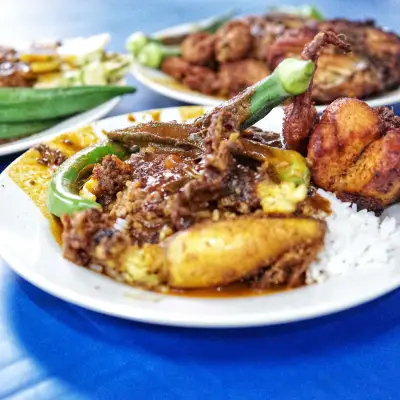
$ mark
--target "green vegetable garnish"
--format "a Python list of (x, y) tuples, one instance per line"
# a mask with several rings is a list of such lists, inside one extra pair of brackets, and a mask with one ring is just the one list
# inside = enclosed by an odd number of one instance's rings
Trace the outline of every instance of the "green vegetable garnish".
[(154, 42), (150, 42), (143, 47), (139, 52), (137, 56), (137, 61), (141, 64), (151, 68), (160, 68), (162, 62), (165, 57), (174, 56), (180, 55), (180, 50), (179, 46), (167, 46), (160, 43)]
[(47, 205), (50, 212), (58, 217), (64, 214), (69, 214), (89, 208), (102, 207), (96, 202), (91, 200), (85, 199), (79, 195), (79, 189), (76, 184), (79, 173), (86, 167), (101, 162), (104, 157), (109, 154), (114, 154), (122, 159), (127, 153), (125, 149), (117, 143), (106, 141), (86, 148), (72, 156), (59, 167), (53, 176), (49, 185)]
[(6, 123), (8, 122), (0, 122), (0, 139), (10, 139), (18, 137), (25, 136), (39, 132), (49, 128), (61, 122), (64, 119), (55, 118), (57, 119), (52, 119), (40, 121), (16, 122)]
[[(182, 35), (166, 36), (158, 38), (155, 38), (147, 36), (142, 32), (135, 32), (126, 40), (126, 48), (137, 60), (141, 64), (151, 68), (160, 68), (163, 58), (170, 56), (180, 56), (180, 51), (179, 45), (187, 36), (187, 34)], [(232, 18), (236, 11), (231, 10), (227, 14), (217, 17), (211, 18), (208, 24), (196, 26), (191, 30), (191, 33), (199, 32), (214, 33)]]
[(314, 63), (310, 61), (289, 58), (282, 61), (276, 68), (271, 75), (256, 84), (252, 87), (254, 91), (250, 98), (250, 110), (249, 117), (242, 122), (242, 129), (246, 129), (264, 117), (275, 107), (280, 104), (285, 100), (292, 96), (300, 94), (306, 91), (311, 81), (315, 67)]
[(22, 122), (44, 120), (65, 117), (93, 108), (115, 97), (126, 94), (133, 93), (137, 90), (131, 86), (78, 86), (72, 87), (44, 89), (24, 88), (0, 88), (0, 122)]
[(130, 53), (136, 57), (145, 45), (151, 41), (151, 39), (146, 36), (143, 32), (135, 32), (127, 39), (126, 44), (126, 48)]

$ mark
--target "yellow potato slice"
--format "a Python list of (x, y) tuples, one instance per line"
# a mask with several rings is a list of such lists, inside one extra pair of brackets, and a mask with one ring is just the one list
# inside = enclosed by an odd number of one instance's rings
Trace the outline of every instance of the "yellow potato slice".
[(200, 225), (175, 235), (165, 242), (166, 250), (166, 259), (165, 266), (168, 276), (168, 282), (171, 287), (180, 288), (204, 288), (225, 285), (257, 272), (260, 268), (267, 267), (289, 252), (295, 252), (305, 248), (318, 252), (322, 243), (325, 232), (325, 223), (317, 220), (304, 218), (267, 218), (263, 219), (249, 218), (240, 219)]

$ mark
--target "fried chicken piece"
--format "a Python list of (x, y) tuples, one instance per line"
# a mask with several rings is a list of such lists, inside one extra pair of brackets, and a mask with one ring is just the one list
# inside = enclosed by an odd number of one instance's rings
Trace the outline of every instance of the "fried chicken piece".
[(314, 30), (307, 28), (302, 28), (298, 29), (291, 29), (283, 32), (283, 34), (278, 37), (270, 47), (267, 56), (267, 61), (269, 66), (274, 70), (280, 62), (284, 59), (290, 57), (298, 57), (302, 52), (304, 48), (307, 43), (311, 42), (315, 36), (318, 32)]
[[(339, 28), (338, 24), (329, 23), (321, 30), (326, 31), (335, 28), (335, 33), (343, 35), (352, 47), (353, 54), (339, 54), (336, 48), (326, 48), (321, 52), (318, 62), (318, 70), (315, 74), (312, 94), (315, 101), (324, 104), (343, 96), (363, 98), (384, 89), (386, 84), (382, 77), (384, 73), (381, 67), (377, 68), (376, 64), (370, 59), (378, 59), (376, 55), (369, 54), (370, 46), (361, 34), (361, 28), (356, 25), (347, 25), (349, 36)], [(268, 55), (268, 63), (274, 69), (284, 58), (298, 56), (306, 44), (310, 42), (319, 29), (315, 28), (304, 27), (300, 29), (286, 31), (282, 36), (278, 38), (270, 48)], [(396, 56), (387, 57), (387, 62), (393, 62)], [(398, 74), (396, 66), (392, 65), (391, 69), (396, 69), (395, 74)], [(378, 63), (381, 66), (385, 65), (383, 61)], [(360, 42), (363, 44), (360, 49)]]
[(199, 66), (191, 66), (186, 76), (184, 77), (182, 82), (191, 89), (209, 95), (218, 94), (220, 89), (220, 84), (217, 73), (210, 68)]
[(380, 137), (380, 131), (379, 116), (365, 103), (356, 99), (339, 99), (330, 104), (324, 112), (319, 123), (312, 134), (308, 148), (308, 157), (312, 162), (313, 180), (320, 187), (332, 190), (335, 185), (335, 181), (356, 161), (367, 146)]
[(283, 128), (283, 135), (286, 148), (291, 150), (295, 150), (304, 155), (306, 154), (307, 145), (310, 135), (319, 119), (316, 109), (312, 102), (310, 93), (308, 91), (303, 95), (296, 96), (291, 104), (284, 109), (285, 116)]
[(357, 162), (347, 171), (346, 175), (340, 178), (337, 184), (338, 190), (345, 190), (338, 192), (338, 197), (344, 200), (350, 201), (357, 204), (359, 209), (367, 208), (367, 209), (379, 211), (400, 199), (400, 129), (387, 132), (385, 136), (371, 144), (362, 154)]
[(216, 59), (221, 63), (240, 60), (245, 57), (247, 53), (251, 50), (252, 44), (252, 37), (250, 29), (250, 25), (246, 22), (241, 20), (232, 21), (224, 25), (218, 32), (215, 50), (216, 54)]
[(251, 33), (253, 37), (253, 44), (250, 56), (259, 60), (266, 62), (270, 49), (272, 45), (278, 36), (282, 35), (286, 28), (282, 21), (273, 19), (268, 20), (263, 16), (251, 16), (246, 18), (251, 27)]
[[(345, 36), (347, 41), (351, 44), (354, 53), (361, 56), (370, 64), (370, 68), (375, 71), (376, 77), (374, 77), (380, 82), (376, 82), (381, 90), (390, 88), (398, 84), (400, 77), (400, 44), (399, 37), (393, 33), (375, 26), (375, 22), (370, 20), (363, 22), (355, 22), (342, 19), (336, 19), (334, 20), (322, 21), (319, 26), (321, 30), (332, 30)], [(363, 97), (368, 96), (365, 93)]]
[(318, 103), (327, 104), (333, 100), (344, 96), (360, 98), (366, 97), (383, 89), (382, 82), (379, 75), (379, 71), (364, 59), (354, 54), (343, 55), (337, 54), (322, 54), (318, 61), (318, 70), (315, 75), (312, 93), (313, 99)]
[[(359, 100), (348, 98), (336, 100), (326, 108), (319, 122), (316, 118), (316, 111), (311, 100), (311, 85), (307, 92), (295, 98), (292, 104), (285, 109), (285, 117), (283, 133), (287, 147), (305, 154), (308, 140), (308, 157), (312, 164), (311, 170), (314, 183), (325, 190), (335, 192), (339, 198), (356, 203), (359, 207), (377, 211), (398, 200), (400, 196), (400, 118), (395, 116), (392, 111), (384, 108), (373, 110), (365, 103)], [(331, 43), (348, 51), (348, 46), (337, 38), (336, 34), (332, 32), (319, 34), (303, 51), (302, 58), (317, 60), (320, 47), (327, 43)]]
[(381, 109), (377, 112), (372, 109), (365, 103), (356, 99), (339, 99), (332, 103), (324, 112), (320, 122), (316, 127), (311, 137), (308, 149), (308, 157), (312, 163), (312, 179), (319, 187), (336, 193), (339, 198), (356, 203), (361, 208), (367, 208), (373, 210), (379, 210), (396, 201), (400, 198), (400, 127), (396, 127), (399, 122), (396, 116), (390, 122), (390, 112)]
[[(285, 108), (285, 117), (283, 129), (283, 134), (287, 148), (293, 150), (297, 151), (304, 155), (306, 152), (306, 148), (309, 136), (318, 120), (318, 114), (313, 104), (312, 97), (313, 83), (311, 83), (308, 90), (304, 93), (294, 98), (292, 104)], [(327, 44), (331, 44), (345, 51), (349, 51), (349, 45), (339, 39), (337, 35), (332, 32), (321, 32), (316, 35), (312, 41), (307, 44), (301, 54), (301, 57), (306, 60), (311, 60), (317, 63), (321, 49)]]
[(400, 42), (398, 36), (390, 32), (384, 31), (375, 27), (367, 27), (365, 31), (366, 49), (367, 47), (369, 57), (374, 60), (374, 64), (380, 74), (380, 77), (384, 88), (388, 89), (398, 85), (400, 78)]
[(191, 66), (189, 62), (180, 57), (168, 57), (163, 60), (161, 67), (161, 70), (166, 74), (172, 76), (174, 79), (181, 80), (186, 76)]
[(257, 82), (270, 74), (270, 71), (264, 62), (253, 59), (247, 59), (239, 61), (221, 64), (219, 73), (220, 87), (221, 94), (227, 97), (231, 97)]
[(187, 36), (184, 40), (181, 45), (181, 50), (182, 58), (192, 64), (199, 65), (204, 65), (208, 64), (214, 60), (215, 50), (215, 43), (217, 39), (217, 35), (211, 35), (205, 32), (198, 32)]
[(305, 19), (297, 16), (286, 14), (280, 14), (276, 13), (272, 15), (249, 16), (243, 19), (250, 25), (253, 38), (253, 44), (250, 56), (257, 59), (265, 62), (272, 46), (276, 39), (289, 29), (299, 28), (310, 22)]
[(165, 73), (182, 82), (192, 90), (200, 91), (202, 93), (211, 95), (219, 92), (220, 85), (217, 73), (210, 68), (204, 66), (192, 65), (187, 61), (179, 57), (168, 57), (163, 61), (161, 69)]

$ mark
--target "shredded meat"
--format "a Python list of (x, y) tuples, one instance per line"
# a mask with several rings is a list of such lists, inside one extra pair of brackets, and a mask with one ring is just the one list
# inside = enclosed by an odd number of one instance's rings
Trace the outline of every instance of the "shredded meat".
[(171, 196), (190, 179), (198, 173), (198, 166), (195, 159), (188, 155), (151, 152), (132, 154), (129, 163), (133, 172), (125, 190), (118, 193), (111, 214), (119, 218), (124, 218), (127, 222), (127, 226), (134, 244), (158, 243), (162, 229), (172, 234), (173, 228), (171, 221)]
[(246, 131), (242, 132), (242, 137), (250, 140), (256, 142), (273, 147), (279, 148), (283, 148), (282, 138), (280, 134), (275, 132), (269, 131), (264, 131), (261, 129), (253, 126), (253, 127), (247, 129)]
[(161, 67), (163, 72), (174, 77), (176, 79), (180, 80), (191, 89), (199, 91), (206, 94), (214, 94), (218, 93), (220, 86), (217, 73), (210, 68), (205, 66), (195, 65), (191, 64), (187, 61), (179, 57), (169, 57), (164, 60)]
[[(170, 153), (165, 146), (157, 147), (150, 143), (142, 147), (140, 152), (132, 154), (129, 159), (123, 162), (114, 156), (107, 156), (101, 164), (95, 167), (92, 176), (99, 182), (95, 192), (98, 200), (107, 205), (103, 211), (92, 209), (61, 218), (64, 227), (63, 240), (63, 251), (66, 258), (80, 265), (99, 265), (102, 271), (121, 280), (130, 282), (124, 271), (126, 256), (136, 256), (135, 249), (153, 249), (163, 253), (167, 238), (179, 231), (200, 223), (224, 221), (235, 219), (241, 220), (245, 216), (256, 219), (264, 216), (257, 191), (258, 183), (267, 179), (268, 168), (256, 158), (250, 158), (240, 150), (241, 140), (237, 113), (219, 109), (210, 115), (201, 130), (201, 137), (205, 143), (199, 148), (202, 152), (176, 150)], [(250, 279), (256, 287), (296, 285), (304, 275), (305, 264), (300, 262), (301, 253), (315, 257), (318, 247), (311, 243), (285, 256), (280, 255), (278, 261), (273, 258), (259, 261), (262, 273), (252, 271)], [(242, 133), (247, 143), (255, 144), (278, 141), (278, 136), (253, 127)], [(153, 261), (162, 265), (157, 252)], [(163, 241), (162, 247), (153, 245)], [(227, 282), (233, 281), (228, 275)], [(173, 137), (177, 131), (172, 131)], [(152, 284), (158, 284), (159, 279)]]
[(260, 289), (267, 289), (279, 287), (288, 287), (292, 288), (302, 286), (305, 284), (306, 271), (309, 264), (315, 259), (315, 255), (321, 248), (323, 244), (319, 243), (316, 248), (305, 245), (298, 248), (291, 252), (286, 253), (272, 264), (272, 266), (265, 268), (256, 275), (250, 278), (253, 287)]
[(101, 250), (98, 254), (99, 258), (106, 258), (116, 254), (130, 243), (129, 239), (123, 234), (114, 228), (115, 218), (94, 208), (78, 213), (71, 217), (66, 214), (62, 216), (62, 223), (64, 228), (62, 237), (63, 249), (63, 254), (65, 258), (79, 265), (87, 265), (91, 262), (96, 261), (93, 258), (94, 251), (97, 245)]
[(51, 167), (55, 167), (61, 165), (67, 158), (64, 153), (57, 149), (53, 149), (48, 146), (44, 144), (40, 144), (35, 147), (35, 149), (39, 152), (40, 156), (37, 160), (38, 163)]
[(131, 178), (133, 170), (131, 165), (123, 162), (115, 155), (107, 155), (103, 160), (101, 165), (96, 165), (93, 170), (93, 177), (97, 180), (98, 184), (96, 188), (95, 193), (98, 202), (103, 206), (108, 206), (113, 200), (118, 192), (123, 189), (127, 181)]
[(205, 139), (206, 155), (205, 159), (204, 172), (200, 179), (189, 181), (178, 194), (176, 203), (173, 210), (173, 221), (176, 227), (188, 226), (185, 217), (190, 217), (194, 210), (204, 207), (208, 202), (216, 200), (226, 193), (226, 182), (229, 176), (229, 172), (233, 167), (233, 157), (229, 149), (227, 139), (231, 133), (236, 131), (236, 124), (232, 114), (228, 112), (222, 112), (212, 116), (210, 125)]
[(180, 57), (168, 57), (163, 60), (161, 67), (162, 71), (167, 74), (178, 80), (181, 80), (187, 75), (190, 68), (190, 63)]

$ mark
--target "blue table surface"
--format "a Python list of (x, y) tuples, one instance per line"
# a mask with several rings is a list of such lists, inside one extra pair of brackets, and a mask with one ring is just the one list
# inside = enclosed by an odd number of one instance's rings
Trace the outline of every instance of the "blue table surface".
[[(160, 327), (120, 320), (91, 312), (52, 297), (19, 278), (0, 259), (0, 398), (5, 399), (221, 399), (336, 399), (400, 399), (400, 290), (396, 291), (375, 301), (345, 312), (309, 321), (273, 327), (229, 330), (196, 330)], [(170, 25), (213, 15), (233, 7), (243, 12), (262, 12), (272, 1), (207, 0), (197, 1), (172, 0), (168, 1), (22, 0), (15, 0), (3, 3), (0, 15), (0, 41), (36, 37), (68, 37), (109, 31), (113, 36), (112, 49), (123, 50), (125, 38), (133, 31), (142, 30), (149, 33)], [(317, 3), (327, 15), (360, 18), (374, 17), (382, 24), (396, 30), (400, 13), (399, 0), (366, 1), (330, 0)], [(111, 115), (157, 107), (175, 106), (180, 103), (155, 94), (138, 84), (138, 94), (126, 97)], [(17, 156), (0, 157), (0, 171)]]

